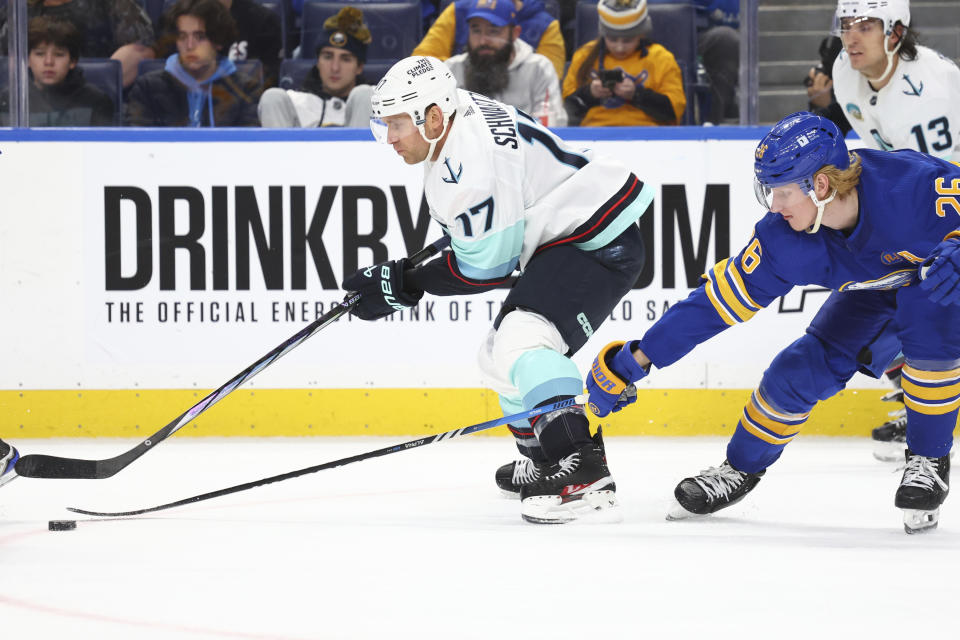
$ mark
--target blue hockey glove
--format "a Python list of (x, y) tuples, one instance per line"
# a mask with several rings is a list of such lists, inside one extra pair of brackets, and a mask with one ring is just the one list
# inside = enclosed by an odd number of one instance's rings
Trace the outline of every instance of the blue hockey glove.
[(360, 270), (344, 279), (342, 286), (344, 290), (360, 293), (362, 299), (351, 309), (352, 314), (363, 320), (375, 320), (390, 315), (398, 310), (416, 305), (423, 295), (422, 291), (410, 292), (403, 289), (403, 275), (408, 260), (402, 259), (395, 261), (388, 261)]
[(588, 408), (599, 417), (607, 416), (611, 411), (616, 412), (636, 401), (636, 390), (633, 384), (646, 376), (649, 371), (637, 363), (632, 353), (636, 341), (625, 343), (621, 341), (611, 343), (602, 349), (595, 359), (586, 383), (589, 394)]
[(945, 306), (952, 304), (960, 304), (960, 248), (960, 238), (950, 237), (940, 243), (928, 257), (920, 268), (919, 273), (921, 279), (920, 288), (929, 292), (929, 298), (933, 301)]

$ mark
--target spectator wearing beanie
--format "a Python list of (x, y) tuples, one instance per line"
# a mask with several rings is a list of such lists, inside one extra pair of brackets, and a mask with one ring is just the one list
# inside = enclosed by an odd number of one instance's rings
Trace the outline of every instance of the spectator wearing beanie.
[(304, 80), (300, 90), (268, 89), (260, 99), (259, 114), (262, 127), (309, 128), (331, 126), (368, 128), (371, 110), (370, 99), (373, 88), (367, 84), (359, 84), (366, 59), (367, 48), (372, 39), (369, 29), (364, 22), (362, 11), (355, 7), (346, 7), (324, 22), (325, 35), (317, 49), (317, 61)]

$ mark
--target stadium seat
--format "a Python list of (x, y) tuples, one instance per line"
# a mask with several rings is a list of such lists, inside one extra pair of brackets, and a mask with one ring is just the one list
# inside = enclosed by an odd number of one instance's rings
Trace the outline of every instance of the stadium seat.
[(123, 100), (122, 69), (119, 60), (96, 58), (79, 58), (78, 65), (83, 71), (86, 81), (105, 92), (113, 101), (115, 110), (114, 117), (114, 126), (121, 126), (123, 122)]
[[(555, 18), (559, 20), (560, 14), (560, 8), (558, 0), (542, 0), (546, 11)], [(450, 4), (455, 0), (441, 0), (438, 10), (438, 15)]]
[[(315, 59), (298, 58), (294, 59), (286, 59), (281, 62), (280, 71), (279, 86), (284, 89), (300, 89), (304, 78), (315, 63)], [(376, 84), (396, 61), (376, 61), (365, 63), (364, 72), (361, 79), (364, 84)]]
[[(368, 48), (367, 57), (369, 61), (386, 60), (398, 60), (408, 56), (419, 42), (422, 36), (420, 3), (415, 0), (404, 0), (391, 2), (368, 2), (358, 3), (364, 14), (364, 19), (371, 31), (373, 39)], [(343, 1), (308, 0), (304, 5), (302, 19), (302, 33), (299, 57), (314, 59), (317, 46), (323, 36), (323, 24), (326, 19), (336, 14), (344, 5)]]

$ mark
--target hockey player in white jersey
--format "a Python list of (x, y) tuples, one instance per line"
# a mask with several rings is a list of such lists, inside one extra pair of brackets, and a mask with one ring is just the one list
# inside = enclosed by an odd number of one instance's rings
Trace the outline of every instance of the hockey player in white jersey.
[(833, 83), (835, 95), (849, 122), (867, 146), (881, 150), (912, 149), (948, 160), (960, 160), (960, 68), (935, 50), (918, 45), (914, 34), (910, 29), (910, 0), (838, 0), (835, 33), (840, 36), (844, 47), (833, 66)]
[[(372, 99), (372, 129), (377, 139), (391, 145), (407, 164), (424, 164), (424, 188), (431, 215), (451, 238), (451, 250), (429, 263), (410, 270), (404, 260), (387, 262), (346, 277), (342, 286), (363, 295), (353, 313), (363, 319), (376, 319), (417, 303), (424, 293), (461, 296), (504, 286), (516, 270), (520, 272), (479, 352), (479, 366), (499, 396), (505, 416), (579, 395), (583, 388), (581, 373), (568, 357), (581, 348), (639, 276), (644, 260), (643, 242), (636, 222), (653, 199), (653, 191), (619, 162), (569, 146), (527, 114), (485, 96), (460, 90), (446, 66), (434, 57), (415, 56), (396, 63), (376, 86)], [(535, 523), (564, 523), (587, 514), (604, 521), (617, 520), (615, 489), (599, 434), (591, 439), (588, 420), (582, 408), (576, 406), (510, 425), (525, 461), (502, 466), (496, 477), (501, 489), (520, 493), (522, 518)]]
[[(833, 87), (837, 101), (851, 125), (868, 147), (882, 150), (913, 149), (947, 160), (960, 161), (960, 68), (936, 51), (917, 44), (915, 33), (910, 29), (911, 19), (909, 0), (839, 0), (835, 16), (835, 35), (840, 36), (844, 47), (833, 66)], [(890, 412), (891, 419), (873, 430), (874, 456), (880, 460), (902, 461), (906, 443), (906, 415), (900, 383), (903, 356), (891, 363), (886, 375), (896, 387), (883, 398), (899, 404), (901, 408)]]

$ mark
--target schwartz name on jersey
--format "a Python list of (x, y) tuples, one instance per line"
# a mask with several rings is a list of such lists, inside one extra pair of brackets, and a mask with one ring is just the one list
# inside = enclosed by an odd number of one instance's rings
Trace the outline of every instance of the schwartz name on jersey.
[(850, 234), (826, 227), (813, 234), (793, 231), (780, 214), (769, 212), (756, 224), (754, 234), (747, 246), (735, 256), (717, 263), (704, 277), (704, 283), (686, 299), (672, 307), (644, 336), (639, 346), (658, 369), (667, 366), (725, 328), (752, 318), (756, 312), (797, 285), (817, 285), (837, 291), (894, 289), (914, 283), (918, 266), (946, 236), (960, 233), (960, 166), (909, 150), (893, 152), (858, 150), (864, 168), (857, 189), (860, 219)]
[(567, 243), (587, 251), (604, 247), (638, 219), (653, 199), (653, 190), (622, 165), (586, 150), (572, 148), (530, 116), (515, 108), (478, 94), (458, 89), (459, 107), (437, 161), (425, 163), (425, 193), (431, 215), (451, 237), (452, 254), (415, 270), (416, 286), (436, 295), (474, 293), (498, 286), (518, 268), (522, 271), (536, 252), (547, 247)]
[(847, 119), (866, 145), (881, 150), (913, 149), (945, 159), (960, 160), (960, 68), (936, 51), (919, 45), (916, 59), (912, 61), (899, 60), (896, 70), (888, 84), (878, 91), (873, 89), (864, 75), (853, 69), (845, 51), (839, 54), (833, 68), (833, 81), (836, 98)]

